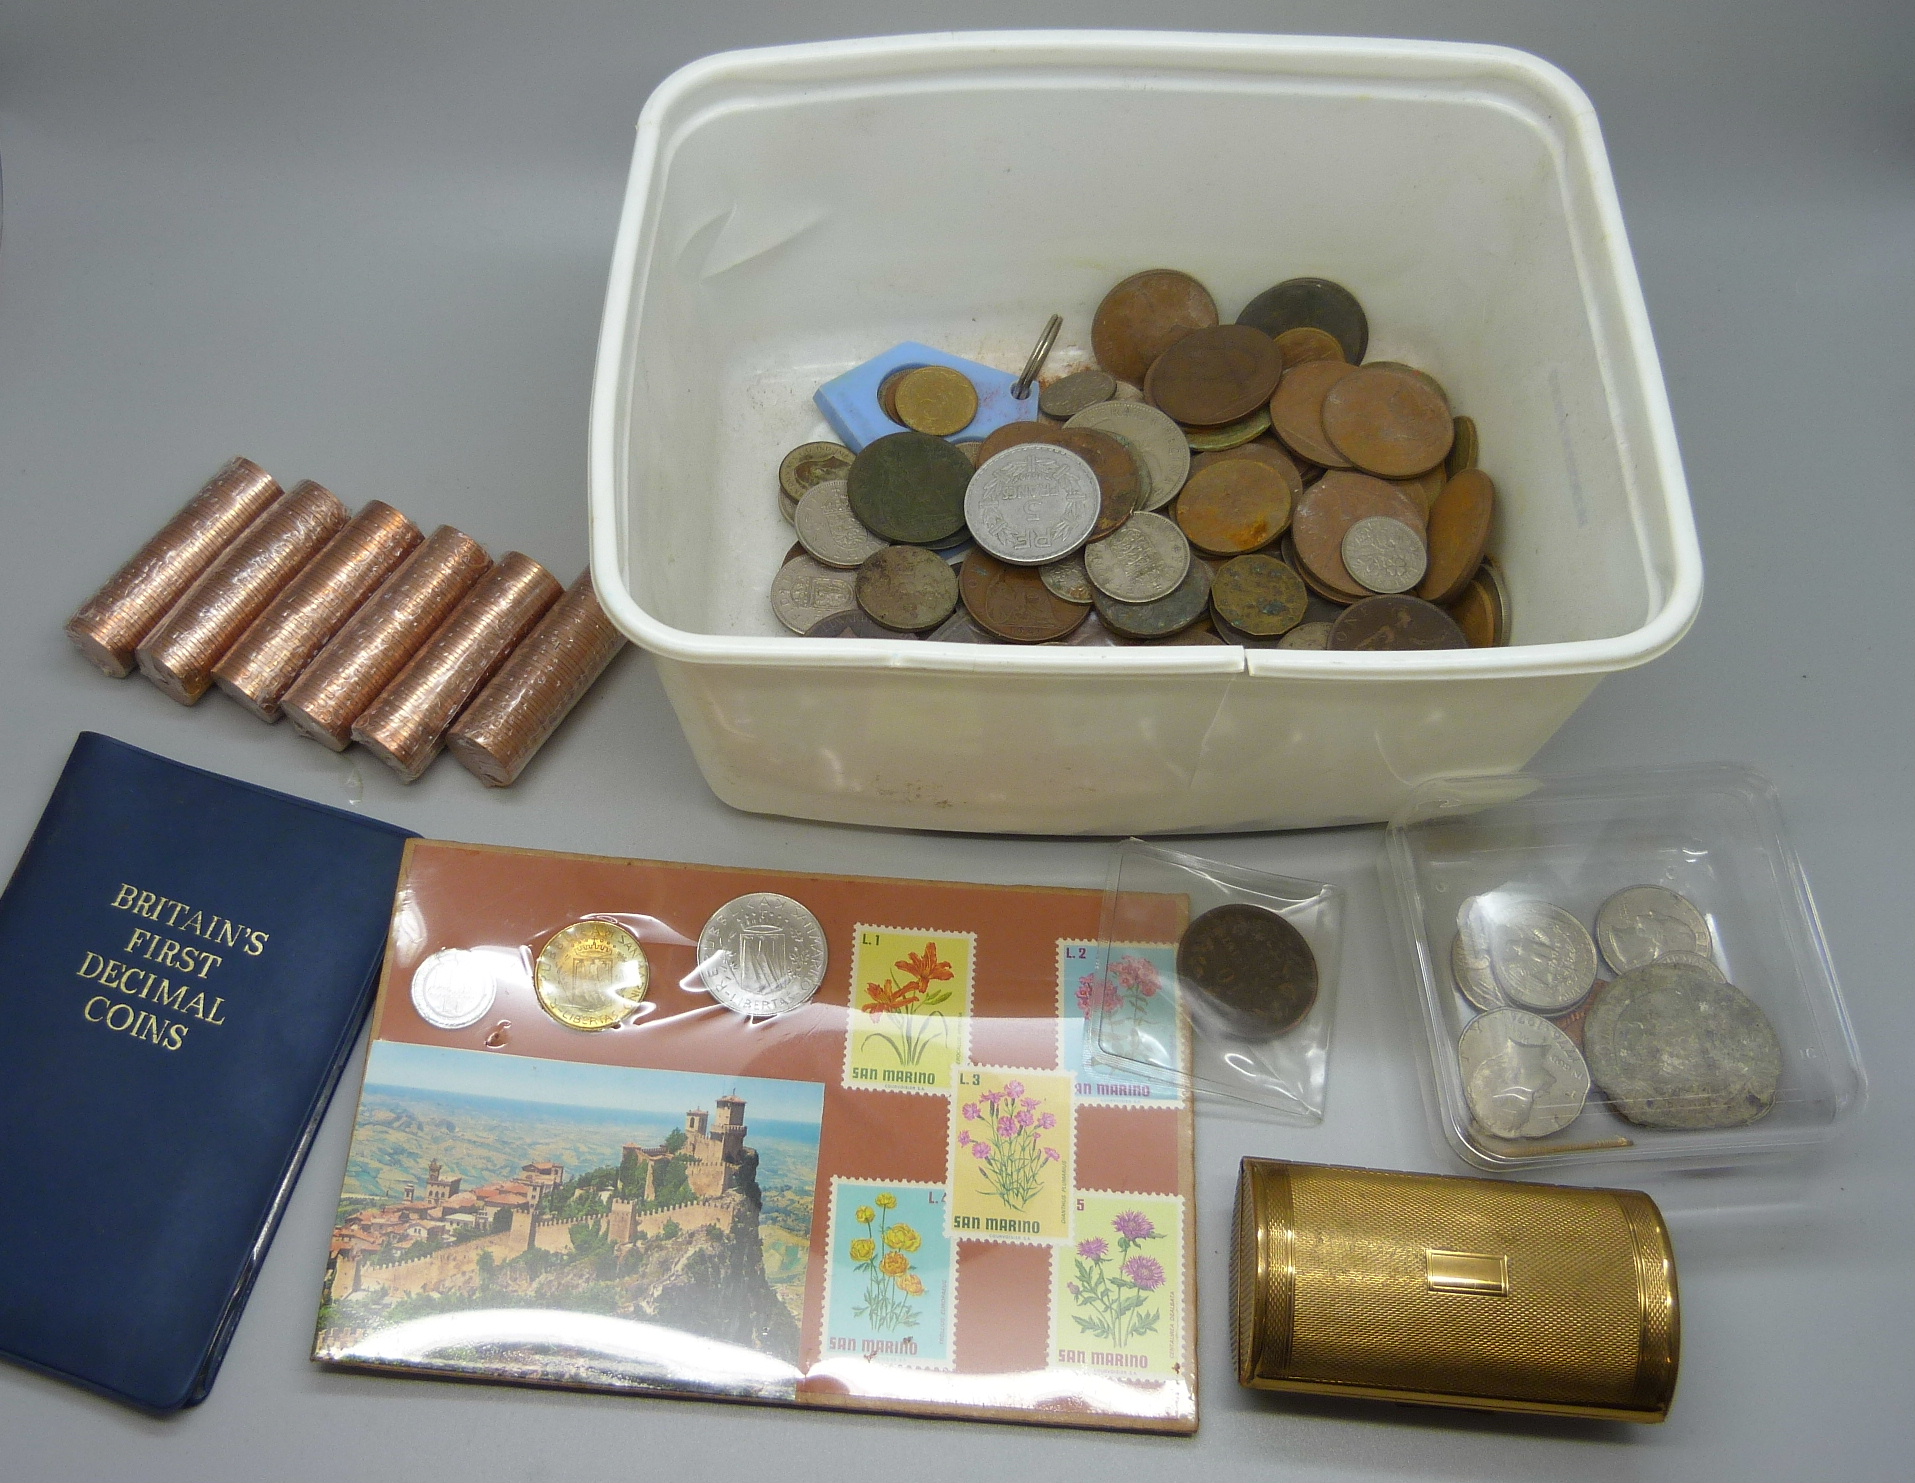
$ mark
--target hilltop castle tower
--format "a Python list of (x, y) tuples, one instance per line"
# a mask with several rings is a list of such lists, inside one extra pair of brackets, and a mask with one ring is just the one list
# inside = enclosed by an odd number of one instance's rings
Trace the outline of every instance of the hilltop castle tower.
[(685, 1153), (688, 1157), (687, 1182), (695, 1195), (709, 1200), (727, 1194), (745, 1182), (747, 1157), (755, 1164), (755, 1157), (743, 1146), (748, 1130), (744, 1120), (745, 1101), (732, 1094), (717, 1099), (715, 1120), (704, 1108), (687, 1112)]

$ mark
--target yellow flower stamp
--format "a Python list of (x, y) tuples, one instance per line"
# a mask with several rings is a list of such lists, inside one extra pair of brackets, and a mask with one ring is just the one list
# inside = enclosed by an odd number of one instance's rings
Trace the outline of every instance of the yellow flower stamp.
[(975, 941), (973, 935), (858, 925), (855, 932), (844, 1082), (847, 1087), (937, 1094), (950, 1089), (952, 1068), (964, 1058), (966, 1032), (971, 1011)]
[(1069, 1194), (1073, 1184), (1074, 1140), (1072, 1078), (1069, 1074), (960, 1065), (954, 1068), (950, 1158), (952, 1232), (960, 1238), (1055, 1242), (1070, 1236)]
[(827, 1373), (834, 1363), (879, 1362), (948, 1369), (954, 1360), (955, 1244), (945, 1232), (947, 1193), (943, 1186), (834, 1178), (832, 1185), (822, 1361)]
[(1166, 1378), (1184, 1374), (1184, 1227), (1182, 1199), (1171, 1196), (1079, 1191), (1072, 1196), (1075, 1242), (1053, 1252), (1051, 1366), (1092, 1370), (1140, 1378)]

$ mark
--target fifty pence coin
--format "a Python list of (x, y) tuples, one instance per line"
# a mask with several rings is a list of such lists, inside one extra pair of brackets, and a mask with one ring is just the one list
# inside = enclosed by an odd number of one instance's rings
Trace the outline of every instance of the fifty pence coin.
[(718, 909), (702, 928), (698, 946), (700, 976), (714, 1000), (737, 1013), (758, 1018), (786, 1013), (812, 1000), (824, 980), (828, 959), (825, 935), (817, 918), (801, 903), (778, 893), (753, 893), (733, 899)]
[(1142, 402), (1114, 400), (1093, 405), (1069, 419), (1066, 426), (1111, 434), (1129, 448), (1142, 466), (1148, 488), (1139, 502), (1139, 509), (1156, 510), (1168, 503), (1181, 489), (1190, 471), (1191, 453), (1183, 428), (1155, 407)]
[(1567, 1034), (1544, 1018), (1520, 1009), (1503, 1007), (1480, 1015), (1465, 1028), (1458, 1042), (1458, 1058), (1465, 1097), (1475, 1122), (1487, 1133), (1500, 1138), (1536, 1138), (1551, 1135), (1572, 1123), (1583, 1111), (1590, 1085), (1590, 1069)]
[(1192, 560), (1189, 543), (1177, 525), (1160, 515), (1140, 511), (1110, 536), (1087, 546), (1084, 551), (1085, 568), (1093, 584), (1108, 596), (1122, 602), (1143, 603), (1171, 594), (1182, 583)]
[(890, 544), (864, 527), (851, 510), (847, 482), (842, 479), (828, 479), (815, 484), (800, 500), (793, 520), (801, 545), (814, 559), (833, 568), (851, 569)]
[(1089, 463), (1069, 449), (1046, 442), (1029, 442), (1005, 450), (986, 460), (971, 477), (964, 499), (965, 521), (978, 545), (998, 559), (1018, 565), (1039, 565), (1060, 559), (1084, 544), (1097, 524), (1102, 505), (1101, 486)]
[(433, 953), (418, 966), (411, 981), (411, 999), (421, 1019), (442, 1030), (461, 1029), (476, 1023), (491, 1011), (499, 992), (527, 982), (523, 959), (517, 950), (501, 948), (445, 949)]
[(1608, 964), (1620, 974), (1676, 952), (1696, 955), (1713, 965), (1713, 939), (1707, 922), (1700, 911), (1682, 895), (1660, 886), (1642, 885), (1621, 889), (1606, 899), (1596, 914), (1596, 939)]
[(1382, 594), (1403, 593), (1416, 585), (1425, 573), (1428, 555), (1421, 535), (1405, 523), (1388, 516), (1375, 515), (1356, 520), (1345, 532), (1340, 547), (1341, 560), (1349, 575), (1369, 591)]
[(1543, 1014), (1562, 1013), (1589, 995), (1596, 978), (1597, 965), (1595, 944), (1576, 916), (1548, 902), (1530, 900), (1504, 903), (1483, 914), (1488, 952), (1495, 981), (1512, 1005)]
[(1178, 977), (1189, 988), (1199, 991), (1232, 1033), (1248, 1038), (1273, 1038), (1292, 1030), (1308, 1015), (1318, 996), (1319, 977), (1316, 957), (1300, 931), (1277, 912), (1240, 901), (1215, 908), (1193, 920), (1180, 939), (1176, 962)]
[(649, 986), (649, 963), (636, 935), (615, 922), (587, 918), (562, 929), (546, 942), (536, 961), (534, 984), (539, 1003), (553, 1019), (574, 1029), (596, 1032), (619, 1024), (645, 999)]
[(1762, 1010), (1738, 989), (1695, 968), (1658, 961), (1622, 973), (1594, 1001), (1584, 1025), (1584, 1046), (1592, 1075), (1622, 1117), (1641, 1126), (1689, 1130), (1737, 1127), (1759, 1120), (1772, 1109), (1781, 1073), (1781, 1049), (1774, 1028)]

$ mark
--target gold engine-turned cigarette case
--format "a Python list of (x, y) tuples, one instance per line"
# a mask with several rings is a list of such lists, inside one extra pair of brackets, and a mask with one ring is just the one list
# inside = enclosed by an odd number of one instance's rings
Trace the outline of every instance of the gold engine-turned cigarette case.
[(1645, 1193), (1375, 1171), (1246, 1158), (1241, 1166), (1231, 1267), (1239, 1381), (1253, 1388), (1487, 1409), (1650, 1422), (1666, 1419), (1679, 1367), (1679, 1312), (1673, 1251), (1660, 1211)]

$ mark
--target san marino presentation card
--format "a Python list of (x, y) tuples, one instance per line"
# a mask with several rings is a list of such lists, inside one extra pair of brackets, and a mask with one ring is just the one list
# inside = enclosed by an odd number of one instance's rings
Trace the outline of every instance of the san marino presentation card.
[[(317, 1325), (316, 1359), (384, 1371), (898, 1412), (1177, 1432), (1196, 1429), (1192, 1108), (1178, 1080), (1143, 1081), (1087, 1062), (1084, 1016), (1114, 989), (1094, 966), (1101, 893), (744, 871), (417, 841), (408, 847)], [(1151, 973), (1185, 926), (1186, 902), (1168, 895), (1125, 971), (1161, 1034), (1188, 1036), (1170, 978)]]

